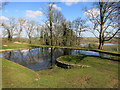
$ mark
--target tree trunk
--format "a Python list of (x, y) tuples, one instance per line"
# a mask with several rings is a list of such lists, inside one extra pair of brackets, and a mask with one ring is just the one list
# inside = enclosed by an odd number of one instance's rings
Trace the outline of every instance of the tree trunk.
[(29, 44), (31, 44), (31, 40), (29, 40)]
[(50, 34), (51, 42), (50, 46), (54, 46), (52, 44), (52, 13), (50, 8), (50, 20), (49, 18), (50, 22)]
[(101, 29), (99, 37), (99, 45), (98, 49), (103, 49), (103, 25), (101, 25)]
[(80, 39), (81, 34), (81, 30), (80, 29), (79, 36), (79, 47), (81, 45), (80, 42), (80, 41), (81, 37)]
[(103, 8), (102, 2), (100, 2), (100, 16), (101, 22), (100, 26), (101, 28), (99, 38), (99, 45), (98, 49), (103, 49), (103, 40), (104, 42), (103, 37), (103, 33), (104, 35), (103, 30), (104, 24), (103, 20), (104, 16), (102, 10), (102, 6)]
[(12, 37), (9, 31), (8, 32), (8, 41), (12, 41)]
[(29, 35), (29, 44), (31, 44), (31, 37)]
[(97, 49), (103, 49), (103, 43), (100, 42), (99, 44), (99, 48)]
[(64, 26), (63, 37), (63, 41), (62, 41), (64, 46), (66, 46), (66, 41), (67, 43), (66, 39), (66, 37), (67, 31), (66, 33), (67, 29), (65, 24)]
[(76, 46), (78, 46), (77, 43), (77, 30), (76, 33)]
[(10, 35), (8, 35), (8, 41), (12, 41), (12, 36)]
[(103, 25), (101, 25), (101, 29), (99, 37), (99, 45), (98, 49), (103, 49), (104, 42), (103, 37), (103, 33), (104, 35), (103, 30)]
[(18, 41), (21, 42), (20, 40), (21, 36), (20, 38), (20, 32), (18, 36)]
[(51, 66), (50, 64), (50, 69), (52, 69), (53, 62), (52, 58), (53, 60), (52, 56), (53, 56), (52, 46), (51, 49), (51, 53), (50, 62)]

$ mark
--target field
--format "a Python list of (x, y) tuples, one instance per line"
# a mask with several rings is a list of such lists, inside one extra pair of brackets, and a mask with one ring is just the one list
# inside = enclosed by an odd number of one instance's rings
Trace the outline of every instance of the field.
[[(5, 88), (34, 88), (32, 87), (37, 88), (117, 88), (118, 86), (118, 62), (111, 61), (104, 59), (100, 59), (93, 57), (91, 57), (92, 61), (90, 64), (91, 67), (85, 68), (77, 68), (67, 69), (61, 68), (56, 66), (55, 68), (48, 70), (44, 70), (36, 72), (35, 72), (23, 67), (23, 66), (16, 64), (13, 62), (3, 59), (0, 59), (1, 60), (2, 60), (2, 87)], [(39, 74), (40, 79), (39, 80), (35, 79), (37, 78), (37, 74)], [(89, 61), (90, 63), (90, 60)]]
[[(43, 70), (35, 72), (31, 70), (8, 60), (0, 58), (0, 59), (2, 62), (2, 87), (5, 88), (45, 88), (118, 88), (118, 62), (107, 59), (105, 59), (97, 57), (85, 57), (80, 63), (89, 65), (91, 67), (81, 68), (76, 68), (66, 69), (56, 66), (55, 67), (55, 68), (47, 70)], [(3, 42), (2, 44), (2, 48), (3, 50), (12, 49), (17, 49), (35, 47), (39, 46), (42, 47), (48, 47), (50, 46), (34, 44), (19, 43), (17, 42), (18, 43), (11, 42), (13, 43)], [(86, 48), (79, 47), (61, 47), (63, 48), (85, 49)], [(104, 48), (109, 51), (101, 50), (104, 52), (108, 52), (117, 53), (119, 52), (113, 52), (108, 50), (108, 46), (107, 46)], [(74, 58), (74, 59), (71, 57), (73, 61), (69, 61), (72, 62), (78, 61), (81, 59)], [(109, 45), (109, 48), (118, 46), (116, 45)], [(52, 46), (55, 47), (60, 47), (62, 46)]]

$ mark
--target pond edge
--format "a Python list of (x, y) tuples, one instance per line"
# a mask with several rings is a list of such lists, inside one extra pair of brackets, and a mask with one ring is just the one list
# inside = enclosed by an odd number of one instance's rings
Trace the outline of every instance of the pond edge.
[[(59, 66), (59, 67), (63, 67), (63, 68), (71, 68), (71, 67), (81, 67), (81, 68), (84, 68), (84, 67), (91, 67), (87, 65), (76, 65), (76, 64), (68, 64), (68, 63), (63, 63), (62, 61), (59, 61), (60, 58), (64, 57), (64, 56), (59, 57), (56, 59), (56, 64), (57, 64), (57, 66)], [(66, 55), (65, 55), (66, 56)]]

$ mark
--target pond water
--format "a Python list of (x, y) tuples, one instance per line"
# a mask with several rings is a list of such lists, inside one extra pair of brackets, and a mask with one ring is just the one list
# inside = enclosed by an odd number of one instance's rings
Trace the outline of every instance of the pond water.
[[(104, 45), (114, 45), (116, 44), (110, 43), (104, 43)], [(83, 46), (88, 46), (90, 44), (88, 43), (86, 44), (80, 44)], [(98, 45), (100, 43), (90, 43), (93, 44)]]
[(116, 56), (108, 54), (99, 53), (99, 52), (90, 51), (80, 50), (68, 49), (56, 48), (52, 48), (43, 47), (39, 48), (36, 48), (21, 50), (12, 51), (8, 52), (0, 53), (1, 57), (7, 59), (16, 63), (24, 66), (35, 71), (43, 70), (53, 68), (56, 62), (56, 58), (57, 58), (64, 55), (69, 55), (80, 54), (89, 55), (100, 56), (104, 57), (115, 58)]

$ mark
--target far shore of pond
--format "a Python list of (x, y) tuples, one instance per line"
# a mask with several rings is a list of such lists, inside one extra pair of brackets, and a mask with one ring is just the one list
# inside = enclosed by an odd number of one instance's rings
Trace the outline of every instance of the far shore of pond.
[[(9, 43), (8, 45), (7, 43), (5, 47), (4, 45), (0, 51), (0, 53), (5, 52), (17, 50), (20, 50), (32, 48), (46, 47), (52, 47), (48, 45), (42, 45), (28, 44), (24, 44), (20, 43), (22, 44), (14, 43)], [(99, 52), (109, 54), (115, 55), (119, 56), (120, 54), (120, 52), (114, 52), (116, 51), (112, 52), (114, 51), (109, 51), (97, 49), (87, 48), (83, 47), (69, 46), (51, 46), (54, 48), (63, 48), (76, 49), (86, 50), (91, 51)], [(108, 45), (109, 46), (114, 46), (114, 45)], [(115, 47), (116, 46), (117, 46), (116, 44)], [(106, 46), (107, 46), (107, 45), (106, 45)]]

